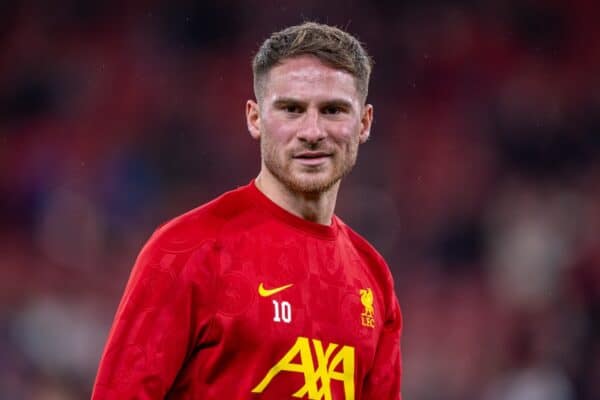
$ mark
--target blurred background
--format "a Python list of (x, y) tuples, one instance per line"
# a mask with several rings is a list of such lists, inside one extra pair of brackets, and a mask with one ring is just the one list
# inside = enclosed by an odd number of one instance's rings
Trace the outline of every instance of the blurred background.
[(377, 247), (391, 265), (404, 315), (404, 398), (414, 400), (595, 400), (600, 399), (600, 31), (597, 18), (600, 7), (594, 0), (436, 1), (242, 1), (198, 2), (73, 0), (0, 2), (0, 399), (89, 399), (101, 351), (136, 253), (157, 225), (230, 189), (248, 183), (259, 171), (259, 149), (245, 129), (244, 104), (252, 95), (250, 58), (270, 32), (311, 19), (344, 27), (365, 42), (376, 62), (369, 99), (376, 109), (371, 141), (361, 147), (358, 166), (342, 186), (337, 213)]

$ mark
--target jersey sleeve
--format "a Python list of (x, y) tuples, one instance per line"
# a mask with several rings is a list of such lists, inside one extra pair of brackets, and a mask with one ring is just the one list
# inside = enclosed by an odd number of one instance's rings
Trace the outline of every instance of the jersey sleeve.
[(402, 317), (400, 307), (392, 285), (387, 294), (386, 302), (388, 306), (385, 324), (378, 342), (375, 358), (374, 365), (368, 375), (365, 385), (364, 399), (384, 399), (401, 400), (401, 377), (402, 373), (400, 340), (402, 328)]
[(207, 326), (211, 316), (209, 308), (197, 302), (203, 295), (196, 293), (198, 287), (192, 283), (192, 269), (197, 268), (202, 258), (195, 252), (170, 252), (161, 248), (159, 241), (151, 239), (142, 251), (135, 264), (119, 306), (101, 359), (92, 395), (92, 400), (133, 398), (140, 399), (162, 399), (167, 394), (186, 359), (193, 351), (203, 327)]

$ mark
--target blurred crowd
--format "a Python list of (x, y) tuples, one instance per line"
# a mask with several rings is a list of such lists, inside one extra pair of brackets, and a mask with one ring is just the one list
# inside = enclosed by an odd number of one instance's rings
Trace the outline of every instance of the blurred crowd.
[(376, 111), (371, 140), (361, 148), (358, 165), (342, 186), (337, 214), (378, 247), (391, 266), (404, 316), (403, 357), (403, 395), (410, 400), (591, 400), (600, 398), (600, 72), (599, 4), (585, 0), (389, 1), (239, 1), (201, 2), (64, 0), (0, 2), (0, 399), (70, 400), (89, 397), (102, 348), (136, 253), (159, 224), (253, 178), (259, 169), (259, 147), (247, 133), (243, 114), (245, 101), (252, 96), (250, 61), (254, 51), (271, 32), (308, 19), (344, 27), (364, 41), (376, 61), (369, 98)]

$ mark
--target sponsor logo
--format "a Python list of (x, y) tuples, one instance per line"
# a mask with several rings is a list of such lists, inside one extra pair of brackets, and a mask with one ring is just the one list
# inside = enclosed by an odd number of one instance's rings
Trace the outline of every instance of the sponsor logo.
[(252, 389), (252, 393), (262, 393), (279, 374), (292, 373), (303, 375), (305, 384), (291, 395), (296, 398), (307, 398), (313, 400), (332, 400), (331, 381), (337, 381), (343, 384), (345, 400), (354, 400), (355, 392), (354, 372), (355, 368), (355, 349), (351, 346), (341, 346), (335, 343), (329, 343), (325, 349), (323, 343), (317, 339), (310, 339), (306, 337), (298, 337), (295, 343), (285, 355), (270, 369), (262, 380)]
[(268, 297), (280, 292), (292, 286), (294, 284), (290, 284), (270, 289), (266, 289), (261, 281), (258, 288), (258, 292), (261, 297)]

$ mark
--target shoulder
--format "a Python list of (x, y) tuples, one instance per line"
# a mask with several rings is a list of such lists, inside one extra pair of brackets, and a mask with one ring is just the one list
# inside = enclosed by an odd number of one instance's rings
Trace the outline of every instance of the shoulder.
[(226, 227), (234, 225), (243, 220), (247, 220), (246, 216), (251, 215), (254, 208), (253, 204), (249, 199), (246, 192), (246, 187), (241, 187), (227, 192), (212, 200), (172, 219), (159, 226), (146, 244), (146, 248), (158, 248), (171, 253), (180, 253), (192, 251), (207, 242), (214, 241)]
[(337, 217), (341, 233), (345, 235), (362, 258), (370, 264), (380, 265), (386, 269), (389, 269), (383, 256), (378, 252), (374, 246), (363, 237), (343, 222), (343, 221)]
[(395, 288), (394, 279), (388, 264), (384, 258), (366, 239), (349, 227), (338, 218), (341, 232), (346, 235), (348, 239), (360, 258), (366, 265), (371, 275), (377, 283), (377, 291), (381, 297), (386, 310), (385, 313), (387, 319), (392, 320), (400, 321), (401, 319)]
[(370, 272), (383, 287), (393, 286), (393, 280), (389, 266), (383, 256), (379, 253), (375, 247), (362, 236), (355, 231), (338, 218), (338, 222), (340, 227), (340, 233), (345, 235), (361, 259), (368, 267)]

